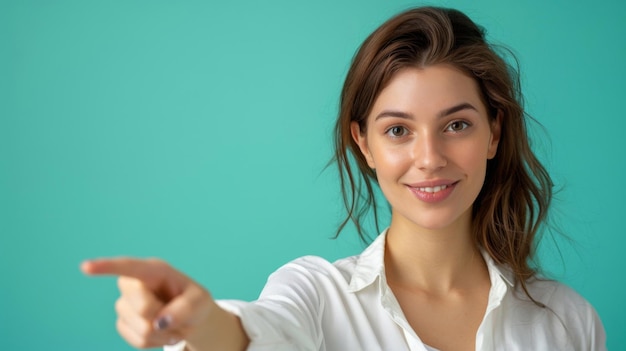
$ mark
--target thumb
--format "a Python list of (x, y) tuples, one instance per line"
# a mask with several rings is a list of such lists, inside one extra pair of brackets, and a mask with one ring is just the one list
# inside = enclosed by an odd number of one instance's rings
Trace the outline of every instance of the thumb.
[(192, 283), (185, 288), (182, 293), (170, 300), (168, 304), (164, 306), (153, 323), (153, 327), (157, 330), (171, 330), (182, 329), (187, 330), (200, 324), (207, 319), (213, 308), (217, 307), (209, 292), (197, 284)]

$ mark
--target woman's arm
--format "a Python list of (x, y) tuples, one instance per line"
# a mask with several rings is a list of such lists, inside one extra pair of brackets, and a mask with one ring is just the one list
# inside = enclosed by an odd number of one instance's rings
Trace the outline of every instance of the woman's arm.
[(161, 260), (153, 259), (113, 258), (87, 261), (81, 265), (81, 270), (87, 275), (117, 275), (120, 294), (115, 306), (118, 317), (117, 328), (121, 336), (131, 345), (138, 348), (150, 348), (174, 344), (182, 340), (186, 340), (186, 350), (193, 351), (216, 350), (246, 350), (249, 340), (238, 317), (219, 307), (212, 298), (209, 292), (191, 279)]

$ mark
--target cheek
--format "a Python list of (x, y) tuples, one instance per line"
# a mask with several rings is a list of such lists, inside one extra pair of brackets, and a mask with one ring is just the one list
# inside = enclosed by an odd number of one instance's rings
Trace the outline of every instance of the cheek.
[(411, 164), (411, 157), (410, 148), (394, 145), (395, 146), (383, 145), (372, 145), (374, 146), (370, 149), (372, 158), (378, 173), (396, 173), (400, 172)]
[(487, 150), (482, 143), (481, 145), (467, 145), (464, 147), (457, 148), (457, 154), (455, 158), (461, 168), (467, 172), (484, 179), (486, 171), (488, 155)]

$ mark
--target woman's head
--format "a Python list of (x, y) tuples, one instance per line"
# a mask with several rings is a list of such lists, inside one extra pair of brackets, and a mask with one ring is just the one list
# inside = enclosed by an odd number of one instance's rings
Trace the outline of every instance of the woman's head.
[[(370, 207), (376, 217), (376, 204), (372, 184), (377, 182), (376, 173), (370, 166), (351, 134), (350, 126), (357, 123), (362, 133), (368, 130), (367, 118), (381, 92), (398, 73), (409, 68), (424, 68), (437, 65), (452, 66), (474, 79), (482, 97), (490, 121), (500, 120), (501, 135), (496, 155), (488, 161), (484, 185), (472, 207), (472, 230), (476, 243), (484, 248), (497, 262), (509, 264), (523, 281), (534, 273), (526, 264), (532, 252), (533, 240), (540, 222), (545, 218), (551, 195), (551, 184), (549, 176), (531, 151), (528, 141), (517, 76), (486, 41), (484, 31), (458, 10), (425, 7), (409, 10), (390, 19), (369, 36), (358, 51), (346, 78), (341, 97), (340, 111), (336, 126), (336, 159), (339, 165), (343, 193), (348, 215), (340, 230), (350, 221), (354, 222), (359, 232), (363, 236), (362, 218)], [(354, 158), (358, 172), (350, 163), (349, 153)]]
[(390, 227), (416, 228), (420, 230), (437, 231), (450, 229), (461, 235), (468, 235), (471, 228), (472, 207), (484, 184), (487, 161), (496, 155), (500, 136), (499, 118), (492, 120), (475, 78), (450, 65), (438, 64), (421, 68), (406, 68), (396, 73), (391, 80), (379, 94), (365, 122), (366, 130), (362, 130), (358, 122), (353, 121), (351, 127), (352, 135), (370, 168), (375, 169), (377, 182), (392, 210)]

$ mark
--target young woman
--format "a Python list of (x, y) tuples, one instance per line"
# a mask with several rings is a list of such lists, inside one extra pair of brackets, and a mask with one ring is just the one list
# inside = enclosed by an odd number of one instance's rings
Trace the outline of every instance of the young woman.
[(344, 225), (352, 220), (362, 235), (361, 221), (369, 206), (375, 210), (374, 184), (378, 184), (391, 208), (390, 224), (361, 255), (330, 263), (319, 257), (303, 257), (285, 265), (271, 276), (257, 302), (214, 301), (205, 289), (162, 261), (119, 258), (86, 261), (81, 268), (88, 274), (118, 274), (121, 296), (116, 304), (118, 332), (131, 344), (139, 348), (165, 346), (170, 350), (542, 350), (605, 350), (605, 332), (595, 310), (581, 296), (558, 282), (541, 279), (529, 265), (535, 236), (546, 216), (551, 196), (551, 179), (529, 147), (517, 79), (484, 38), (484, 32), (467, 17), (456, 10), (425, 7), (409, 10), (387, 21), (366, 40), (355, 57), (343, 87), (339, 117), (336, 126), (336, 155), (348, 214)]

